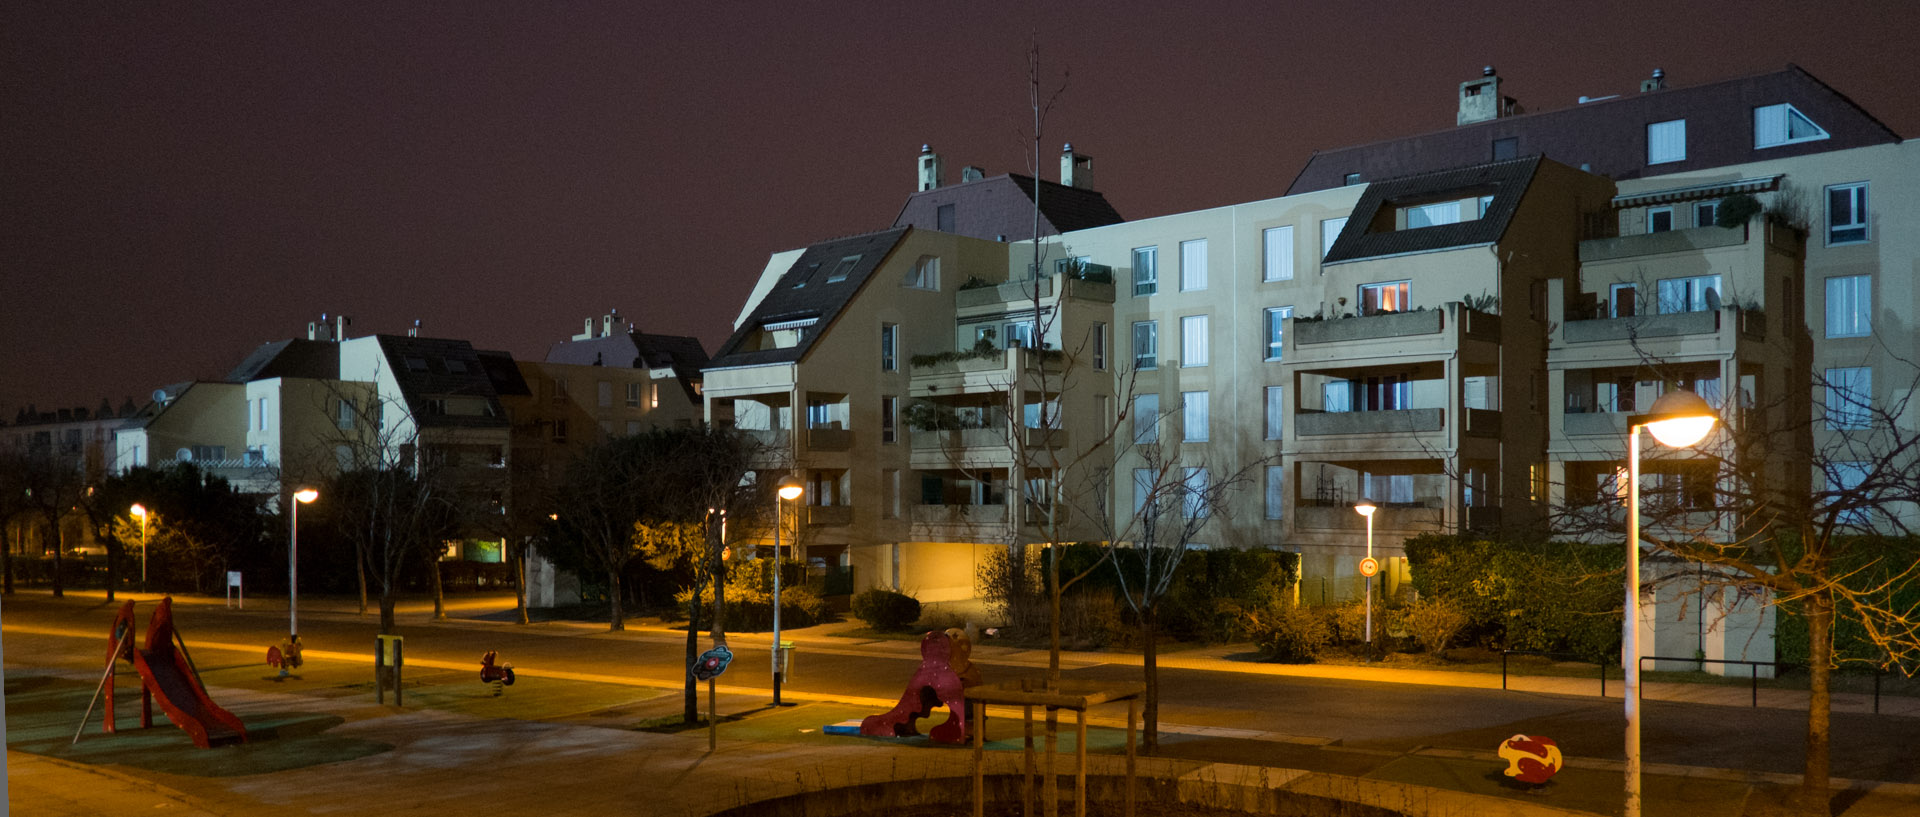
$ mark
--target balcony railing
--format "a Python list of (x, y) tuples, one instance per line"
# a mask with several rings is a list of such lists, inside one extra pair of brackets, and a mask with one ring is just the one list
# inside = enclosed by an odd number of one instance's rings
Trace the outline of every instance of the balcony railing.
[(1445, 410), (1436, 408), (1388, 411), (1328, 412), (1305, 412), (1294, 415), (1295, 434), (1302, 437), (1315, 436), (1433, 432), (1443, 430), (1445, 422)]
[(1627, 430), (1626, 413), (1618, 412), (1597, 412), (1575, 413), (1570, 412), (1564, 415), (1563, 429), (1565, 436), (1604, 436), (1618, 438), (1623, 438)]
[(852, 432), (846, 429), (826, 428), (808, 428), (807, 433), (807, 442), (809, 450), (822, 451), (846, 451), (852, 446)]
[(1008, 519), (1007, 506), (1003, 504), (992, 505), (913, 505), (911, 517), (914, 523), (929, 524), (1004, 524)]
[(1411, 312), (1389, 313), (1360, 317), (1307, 321), (1294, 320), (1292, 327), (1298, 345), (1341, 343), (1372, 339), (1436, 334), (1442, 331), (1443, 310), (1423, 310)]
[(1719, 331), (1721, 310), (1568, 321), (1564, 327), (1564, 336), (1568, 343), (1619, 341), (1641, 338), (1671, 337), (1689, 335), (1711, 334)]
[(759, 446), (769, 448), (785, 448), (789, 442), (789, 429), (779, 428), (781, 429), (741, 429), (742, 433)]
[(812, 526), (845, 526), (852, 523), (852, 507), (844, 505), (834, 506), (806, 506), (807, 512), (807, 525)]

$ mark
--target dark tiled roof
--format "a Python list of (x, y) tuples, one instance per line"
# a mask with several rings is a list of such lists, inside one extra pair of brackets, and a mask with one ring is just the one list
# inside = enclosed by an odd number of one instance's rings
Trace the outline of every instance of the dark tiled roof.
[[(1035, 179), (1018, 173), (1003, 175), (912, 193), (896, 218), (895, 227), (909, 226), (931, 230), (939, 229), (938, 209), (946, 204), (954, 207), (951, 233), (989, 240), (1020, 240), (1032, 237)], [(1100, 192), (1040, 180), (1041, 234), (1051, 235), (1125, 221)]]
[(533, 393), (525, 380), (511, 354), (503, 351), (482, 350), (476, 352), (483, 368), (487, 374), (497, 395), (506, 396), (529, 396)]
[[(1541, 161), (1539, 157), (1525, 158), (1370, 183), (1326, 257), (1325, 264), (1496, 242), (1502, 237)], [(1393, 229), (1394, 209), (1405, 204), (1434, 202), (1453, 195), (1461, 198), (1486, 195), (1494, 196), (1481, 218), (1443, 225), (1397, 230)]]
[[(1413, 136), (1314, 153), (1287, 191), (1288, 195), (1343, 186), (1345, 174), (1358, 173), (1364, 182), (1489, 161), (1494, 140), (1514, 139), (1516, 156), (1539, 155), (1618, 180), (1661, 175), (1901, 141), (1899, 136), (1852, 101), (1797, 66), (1789, 65), (1785, 70), (1691, 87), (1632, 94), (1566, 109), (1509, 117)], [(1829, 139), (1758, 149), (1753, 146), (1753, 108), (1788, 102), (1830, 133)], [(1646, 131), (1648, 124), (1686, 118), (1686, 160), (1649, 166), (1646, 162)]]
[[(807, 248), (757, 305), (749, 316), (724, 343), (706, 368), (715, 368), (799, 361), (839, 314), (912, 227), (904, 227), (817, 243)], [(816, 322), (804, 329), (797, 346), (777, 349), (747, 349), (744, 345), (768, 324), (810, 319)], [(829, 283), (825, 279), (842, 259), (856, 255), (861, 257), (844, 280)]]
[[(384, 335), (378, 335), (378, 340), (388, 366), (400, 388), (409, 412), (421, 427), (502, 427), (509, 424), (494, 387), (494, 380), (477, 351), (467, 341)], [(429, 413), (426, 401), (438, 397), (468, 397), (486, 399), (490, 414), (485, 416)]]
[(690, 399), (694, 399), (700, 370), (708, 363), (708, 355), (697, 338), (636, 332), (629, 327), (628, 331), (582, 340), (568, 340), (552, 344), (545, 362), (576, 365), (607, 366), (626, 368), (671, 368)]
[(335, 343), (324, 341), (289, 339), (261, 344), (223, 378), (229, 383), (244, 383), (280, 377), (292, 377), (322, 379), (337, 379), (339, 370), (338, 349)]

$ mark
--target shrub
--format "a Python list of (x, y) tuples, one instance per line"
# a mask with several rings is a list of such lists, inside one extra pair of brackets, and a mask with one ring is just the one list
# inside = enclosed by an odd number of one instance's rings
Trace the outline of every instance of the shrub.
[(1344, 644), (1359, 644), (1365, 641), (1367, 618), (1367, 608), (1362, 602), (1350, 602), (1320, 609), (1326, 618), (1329, 635), (1333, 642)]
[(912, 596), (884, 589), (874, 588), (856, 595), (851, 600), (852, 614), (864, 621), (872, 628), (880, 630), (902, 630), (910, 628), (921, 615), (921, 603)]
[(1752, 217), (1761, 213), (1764, 207), (1754, 196), (1744, 193), (1736, 193), (1721, 199), (1716, 216), (1716, 225), (1723, 228), (1732, 229), (1744, 226)]
[(1443, 654), (1445, 650), (1468, 624), (1468, 616), (1460, 605), (1445, 598), (1434, 597), (1416, 601), (1402, 612), (1400, 621), (1412, 637), (1428, 652), (1437, 656)]
[(1412, 567), (1413, 584), (1423, 598), (1441, 597), (1459, 606), (1468, 621), (1462, 635), (1490, 646), (1597, 656), (1617, 653), (1619, 643), (1623, 547), (1550, 542), (1496, 541), (1466, 536), (1429, 534), (1408, 539), (1404, 546)]
[(1262, 654), (1270, 660), (1285, 663), (1312, 663), (1317, 651), (1329, 642), (1330, 636), (1326, 618), (1317, 612), (1288, 603), (1282, 603), (1258, 612), (1248, 613), (1249, 627), (1256, 645)]

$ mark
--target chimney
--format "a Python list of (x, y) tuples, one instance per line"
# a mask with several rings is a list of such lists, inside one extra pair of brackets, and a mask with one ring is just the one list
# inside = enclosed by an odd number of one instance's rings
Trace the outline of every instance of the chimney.
[(943, 168), (940, 156), (932, 151), (929, 145), (923, 144), (918, 161), (919, 182), (918, 191), (928, 191), (942, 186)]
[(1502, 96), (1500, 92), (1500, 80), (1493, 66), (1485, 66), (1480, 78), (1461, 83), (1459, 87), (1459, 103), (1456, 124), (1462, 126), (1519, 114), (1524, 111), (1513, 98)]
[(623, 319), (617, 314), (617, 309), (613, 309), (606, 315), (602, 317), (602, 324), (601, 337), (609, 337), (613, 335), (615, 327), (623, 324)]
[(412, 326), (408, 331), (407, 336), (418, 338), (422, 327), (422, 321), (418, 319), (415, 319)]
[(1070, 142), (1063, 145), (1063, 151), (1060, 162), (1060, 183), (1065, 186), (1083, 189), (1092, 189), (1091, 172), (1092, 157), (1075, 153)]
[(582, 341), (589, 340), (594, 338), (594, 319), (590, 317), (584, 319), (583, 332), (572, 336), (571, 340), (576, 341)]
[(1641, 82), (1640, 91), (1644, 93), (1659, 90), (1663, 90), (1667, 87), (1664, 70), (1660, 68), (1655, 68), (1650, 78)]
[(334, 338), (335, 342), (341, 342), (347, 339), (346, 327), (350, 325), (351, 321), (349, 317), (344, 315), (339, 315), (335, 317), (335, 329)]
[(967, 183), (979, 181), (984, 179), (985, 173), (984, 169), (980, 167), (970, 165), (963, 167), (961, 178), (962, 183)]

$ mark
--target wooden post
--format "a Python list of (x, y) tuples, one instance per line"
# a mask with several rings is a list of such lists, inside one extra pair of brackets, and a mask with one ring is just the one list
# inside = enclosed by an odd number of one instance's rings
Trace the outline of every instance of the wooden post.
[(708, 709), (709, 731), (709, 754), (717, 751), (717, 721), (715, 695), (715, 678), (708, 678), (708, 694), (709, 704)]
[(973, 761), (973, 817), (983, 817), (984, 798), (984, 707), (978, 701), (962, 704), (971, 708), (974, 732)]
[(1127, 724), (1126, 769), (1126, 794), (1125, 817), (1134, 817), (1136, 794), (1136, 722), (1139, 698), (1128, 698), (1129, 707)]
[(1077, 710), (1076, 741), (1076, 817), (1086, 817), (1087, 808), (1086, 795), (1087, 761), (1087, 714), (1085, 708)]
[(1025, 817), (1034, 817), (1034, 779), (1036, 770), (1033, 711), (1032, 705), (1025, 705), (1024, 710), (1024, 768), (1022, 792), (1023, 812)]

